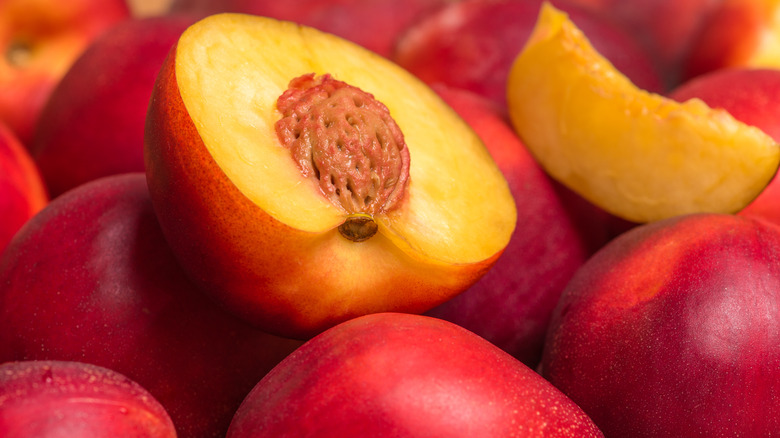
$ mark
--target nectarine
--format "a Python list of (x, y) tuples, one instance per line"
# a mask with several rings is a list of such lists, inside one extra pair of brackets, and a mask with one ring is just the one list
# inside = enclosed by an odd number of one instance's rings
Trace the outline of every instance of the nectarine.
[(678, 217), (640, 226), (614, 239), (581, 268), (566, 288), (551, 321), (541, 366), (541, 374), (572, 399), (592, 418), (607, 437), (751, 436), (764, 437), (773, 435), (780, 427), (780, 328), (780, 228), (772, 224), (734, 215), (698, 214)]
[(233, 413), (252, 386), (280, 360), (299, 346), (300, 342), (275, 337), (254, 328), (218, 308), (187, 279), (166, 244), (153, 210), (143, 172), (106, 177), (79, 186), (52, 201), (23, 227), (0, 258), (0, 362), (26, 360), (77, 360), (112, 369), (141, 384), (165, 407), (175, 424), (180, 438), (223, 437)]
[(143, 142), (145, 119), (154, 82), (165, 57), (183, 30), (194, 22), (194, 18), (172, 15), (158, 17), (134, 18), (119, 23), (94, 40), (76, 60), (55, 88), (42, 110), (30, 150), (41, 171), (51, 196), (55, 197), (76, 186), (101, 177), (122, 173), (144, 171)]
[(169, 243), (182, 266), (199, 286), (231, 311), (263, 329), (286, 336), (309, 337), (337, 323), (362, 314), (386, 311), (421, 313), (465, 290), (489, 269), (507, 245), (515, 225), (516, 208), (506, 180), (475, 132), (430, 88), (397, 65), (347, 40), (307, 27), (263, 17), (238, 14), (217, 14), (199, 21), (184, 32), (162, 67), (150, 103), (145, 139), (147, 176), (155, 210)]
[(28, 146), (32, 139), (40, 112), (52, 90), (74, 61), (92, 40), (115, 24), (129, 17), (129, 11), (125, 0), (1, 0), (0, 8), (0, 52), (4, 53), (0, 61), (0, 118), (13, 130), (22, 143)]
[(384, 313), (362, 316), (335, 326), (309, 341), (285, 359), (254, 387), (234, 416), (227, 438), (335, 437), (449, 437), (488, 438), (518, 436), (529, 437), (603, 437), (582, 410), (531, 369), (483, 339), (457, 325), (434, 318), (419, 315)]
[(148, 391), (127, 377), (108, 369), (85, 363), (68, 361), (17, 361), (0, 364), (0, 435), (7, 438), (102, 437), (145, 438), (177, 438), (175, 428), (167, 412)]

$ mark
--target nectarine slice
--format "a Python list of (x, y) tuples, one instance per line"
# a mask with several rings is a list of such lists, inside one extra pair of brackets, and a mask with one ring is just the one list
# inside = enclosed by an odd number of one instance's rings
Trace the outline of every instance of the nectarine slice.
[(268, 331), (287, 336), (307, 337), (337, 323), (359, 315), (383, 311), (423, 312), (459, 293), (481, 277), (506, 247), (515, 225), (516, 209), (505, 179), (474, 131), (426, 85), (390, 61), (336, 36), (288, 22), (242, 14), (220, 14), (203, 19), (184, 32), (161, 69), (149, 109), (145, 141), (147, 173), (153, 201), (167, 240), (192, 278), (230, 310)]
[(616, 215), (635, 222), (646, 222), (686, 213), (701, 212), (733, 213), (744, 207), (759, 194), (772, 178), (780, 162), (780, 147), (761, 130), (739, 122), (724, 110), (712, 109), (696, 98), (682, 103), (639, 89), (599, 54), (565, 14), (545, 3), (534, 32), (512, 66), (507, 86), (510, 117), (516, 130), (537, 159), (550, 175), (595, 204)]

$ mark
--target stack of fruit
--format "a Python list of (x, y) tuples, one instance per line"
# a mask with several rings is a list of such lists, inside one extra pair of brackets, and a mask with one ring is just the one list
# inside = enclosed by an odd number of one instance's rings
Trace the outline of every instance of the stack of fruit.
[(598, 437), (771, 436), (780, 427), (780, 210), (775, 175), (780, 164), (780, 26), (773, 21), (780, 6), (771, 0), (180, 0), (164, 1), (88, 0), (0, 0), (5, 58), (0, 79), (0, 437), (97, 436), (149, 437), (554, 436)]

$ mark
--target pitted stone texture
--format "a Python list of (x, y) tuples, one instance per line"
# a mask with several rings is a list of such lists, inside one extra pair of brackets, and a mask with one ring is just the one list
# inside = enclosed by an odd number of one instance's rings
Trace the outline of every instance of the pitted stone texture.
[(292, 156), (304, 176), (317, 180), (321, 190), (335, 205), (340, 206), (348, 213), (373, 215), (391, 210), (401, 204), (409, 179), (409, 154), (402, 132), (391, 116), (387, 107), (370, 94), (326, 74), (317, 77), (312, 73), (292, 79), (288, 89), (277, 99), (277, 107), (283, 117), (274, 125), (280, 142), (291, 151)]

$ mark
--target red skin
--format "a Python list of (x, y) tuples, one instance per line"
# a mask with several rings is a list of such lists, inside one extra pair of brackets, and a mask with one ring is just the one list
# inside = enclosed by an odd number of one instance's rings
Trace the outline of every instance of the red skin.
[[(567, 0), (571, 2), (590, 9), (599, 15), (614, 22), (634, 35), (656, 61), (660, 73), (667, 87), (674, 88), (685, 76), (684, 70), (697, 39), (710, 18), (725, 0)], [(740, 28), (738, 33), (744, 33), (746, 28)], [(732, 36), (737, 33), (725, 32)], [(750, 3), (743, 0), (737, 2)], [(716, 33), (722, 32), (719, 28)]]
[(14, 52), (14, 47), (30, 47), (29, 53), (21, 57), (23, 62), (12, 62), (5, 54), (0, 60), (0, 112), (0, 117), (27, 147), (32, 140), (39, 115), (51, 92), (73, 62), (92, 40), (117, 23), (129, 17), (130, 12), (125, 0), (0, 0), (0, 28), (4, 29), (0, 37), (0, 53)]
[(532, 370), (483, 339), (456, 325), (435, 318), (407, 314), (383, 313), (359, 317), (334, 327), (314, 338), (284, 360), (251, 391), (235, 415), (227, 437), (238, 438), (316, 436), (321, 437), (494, 437), (515, 436), (520, 430), (533, 430), (533, 436), (562, 437), (566, 436), (589, 437), (603, 436), (577, 406)]
[[(780, 89), (780, 71), (773, 69), (732, 68), (714, 71), (687, 81), (671, 92), (670, 97), (678, 101), (683, 101), (696, 97), (713, 107), (725, 109), (738, 120), (761, 129), (776, 141), (780, 143)], [(755, 200), (738, 214), (764, 218), (780, 225), (780, 181), (776, 177)]]
[(0, 299), (0, 362), (14, 360), (78, 360), (113, 369), (141, 384), (167, 409), (177, 428), (180, 437), (223, 437), (233, 413), (245, 395), (262, 376), (300, 344), (261, 332), (228, 315), (198, 292), (182, 272), (166, 244), (153, 211), (143, 172), (108, 177), (80, 186), (53, 201), (25, 226), (0, 259), (0, 283), (4, 286)]
[(31, 147), (31, 151), (42, 172), (51, 196), (55, 197), (76, 186), (104, 176), (128, 172), (144, 171), (143, 144), (145, 117), (156, 76), (168, 52), (183, 31), (196, 20), (190, 17), (168, 15), (160, 17), (130, 19), (116, 26), (94, 41), (76, 61), (54, 90), (40, 117), (39, 127)]
[(780, 295), (780, 228), (770, 223), (732, 215), (702, 214), (678, 217), (637, 227), (613, 240), (581, 268), (564, 291), (551, 323), (540, 370), (543, 376), (583, 408), (608, 437), (717, 436), (767, 436), (780, 429), (780, 406), (775, 402), (780, 395)]
[[(689, 79), (710, 72), (721, 69), (748, 65), (766, 33), (775, 34), (776, 30), (772, 29), (772, 16), (777, 12), (778, 6), (771, 6), (774, 2), (767, 0), (720, 0), (720, 4), (704, 22), (701, 30), (693, 42), (690, 54), (685, 61), (684, 79)], [(777, 38), (772, 34), (771, 38)]]
[(552, 312), (564, 287), (574, 273), (585, 261), (590, 253), (590, 249), (578, 230), (577, 225), (559, 196), (554, 184), (535, 161), (512, 129), (492, 102), (472, 92), (447, 87), (438, 84), (433, 89), (471, 125), (483, 141), (506, 178), (518, 206), (517, 225), (507, 248), (490, 271), (470, 289), (427, 313), (460, 325), (482, 336), (531, 367), (535, 366), (540, 359), (545, 332)]
[(154, 397), (141, 386), (124, 376), (108, 369), (84, 363), (64, 361), (19, 361), (0, 364), (0, 436), (17, 438), (68, 437), (176, 438), (176, 432), (168, 414)]
[(302, 0), (290, 1), (268, 0), (174, 0), (170, 11), (207, 15), (222, 12), (233, 12), (246, 13), (291, 21), (310, 26), (345, 38), (388, 58), (392, 56), (397, 36), (410, 25), (452, 1), (450, 0)]
[[(499, 0), (495, 1), (466, 0), (453, 3), (409, 28), (399, 39), (394, 60), (429, 84), (440, 82), (454, 87), (465, 88), (491, 99), (502, 107), (506, 106), (506, 81), (511, 65), (529, 37), (536, 23), (542, 0)], [(642, 88), (651, 91), (661, 91), (663, 87), (650, 59), (630, 34), (584, 9), (574, 7), (562, 1), (556, 1), (555, 5), (569, 13), (572, 19), (590, 39), (596, 49), (613, 62), (615, 66)]]
[(48, 196), (38, 169), (24, 146), (10, 129), (0, 122), (0, 213), (0, 255), (12, 238), (24, 224), (48, 203)]

